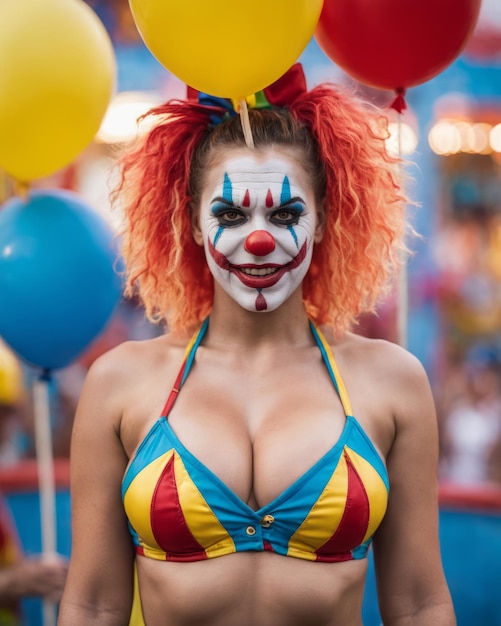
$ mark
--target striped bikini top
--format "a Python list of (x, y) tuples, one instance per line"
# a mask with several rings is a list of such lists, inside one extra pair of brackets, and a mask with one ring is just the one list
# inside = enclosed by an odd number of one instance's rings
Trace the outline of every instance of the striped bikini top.
[(340, 397), (346, 416), (345, 426), (337, 443), (307, 471), (275, 499), (258, 510), (254, 510), (183, 445), (169, 424), (168, 415), (193, 363), (196, 350), (207, 330), (207, 320), (187, 347), (184, 361), (173, 389), (159, 418), (139, 446), (128, 466), (122, 484), (122, 496), (136, 553), (153, 559), (175, 561), (196, 561), (244, 551), (272, 551), (279, 554), (313, 561), (334, 562), (364, 558), (386, 510), (389, 486), (385, 464), (359, 423), (351, 414), (350, 403), (329, 346), (318, 328), (311, 323), (311, 329), (333, 383)]

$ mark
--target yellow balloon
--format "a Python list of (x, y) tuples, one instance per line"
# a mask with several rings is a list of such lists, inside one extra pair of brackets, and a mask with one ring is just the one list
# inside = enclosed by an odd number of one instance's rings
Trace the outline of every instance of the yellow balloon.
[(11, 350), (6, 345), (1, 339), (0, 341), (0, 404), (9, 405), (15, 405), (20, 399), (23, 393), (23, 377), (21, 367), (17, 358)]
[(30, 181), (53, 173), (70, 163), (93, 139), (99, 128), (112, 96), (115, 84), (116, 66), (113, 47), (105, 27), (91, 8), (81, 0), (1, 0), (0, 5), (0, 165), (12, 176), (21, 181)]
[(313, 35), (322, 9), (323, 0), (220, 0), (213, 2), (205, 0), (128, 0), (138, 30), (149, 50), (167, 70), (195, 89), (218, 97), (242, 99), (264, 88), (282, 76), (296, 61)]

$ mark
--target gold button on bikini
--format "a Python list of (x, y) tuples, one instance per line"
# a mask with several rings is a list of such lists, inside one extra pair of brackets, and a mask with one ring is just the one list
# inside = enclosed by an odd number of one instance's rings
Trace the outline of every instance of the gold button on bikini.
[(246, 530), (246, 533), (251, 536), (256, 534), (256, 529), (253, 527), (252, 526), (248, 526)]
[(274, 518), (272, 515), (268, 514), (261, 519), (260, 523), (262, 527), (266, 528), (270, 527), (273, 523), (274, 522)]

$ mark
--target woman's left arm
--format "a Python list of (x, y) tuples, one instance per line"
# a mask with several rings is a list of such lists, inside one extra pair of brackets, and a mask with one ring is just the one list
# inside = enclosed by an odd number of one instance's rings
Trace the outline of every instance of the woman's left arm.
[(392, 402), (394, 409), (395, 436), (387, 461), (390, 483), (390, 493), (387, 513), (374, 539), (374, 554), (380, 611), (384, 626), (454, 626), (456, 622), (452, 603), (442, 566), (438, 532), (438, 429), (433, 397), (424, 368), (414, 356), (397, 348), (390, 357), (389, 368)]

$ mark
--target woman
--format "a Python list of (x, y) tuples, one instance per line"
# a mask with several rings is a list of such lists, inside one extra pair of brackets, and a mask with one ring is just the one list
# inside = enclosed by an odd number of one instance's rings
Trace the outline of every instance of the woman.
[(433, 403), (425, 373), (414, 357), (395, 345), (357, 336), (348, 331), (360, 313), (372, 310), (401, 254), (405, 203), (396, 176), (396, 164), (384, 150), (384, 130), (375, 111), (326, 84), (306, 92), (301, 67), (295, 66), (285, 77), (256, 97), (257, 109), (249, 111), (254, 148), (247, 147), (239, 117), (229, 114), (224, 103), (198, 97), (206, 104), (171, 102), (154, 111), (162, 120), (124, 160), (119, 192), (127, 219), (124, 241), (129, 293), (140, 293), (150, 319), (167, 320), (170, 332), (152, 340), (125, 343), (99, 359), (90, 370), (77, 410), (72, 446), (73, 548), (68, 582), (61, 609), (60, 626), (127, 625), (131, 611), (134, 559), (144, 622), (149, 626), (300, 626), (360, 626), (368, 548), (373, 540), (381, 613), (385, 626), (454, 625), (453, 612), (439, 557), (436, 490), (437, 436)]

